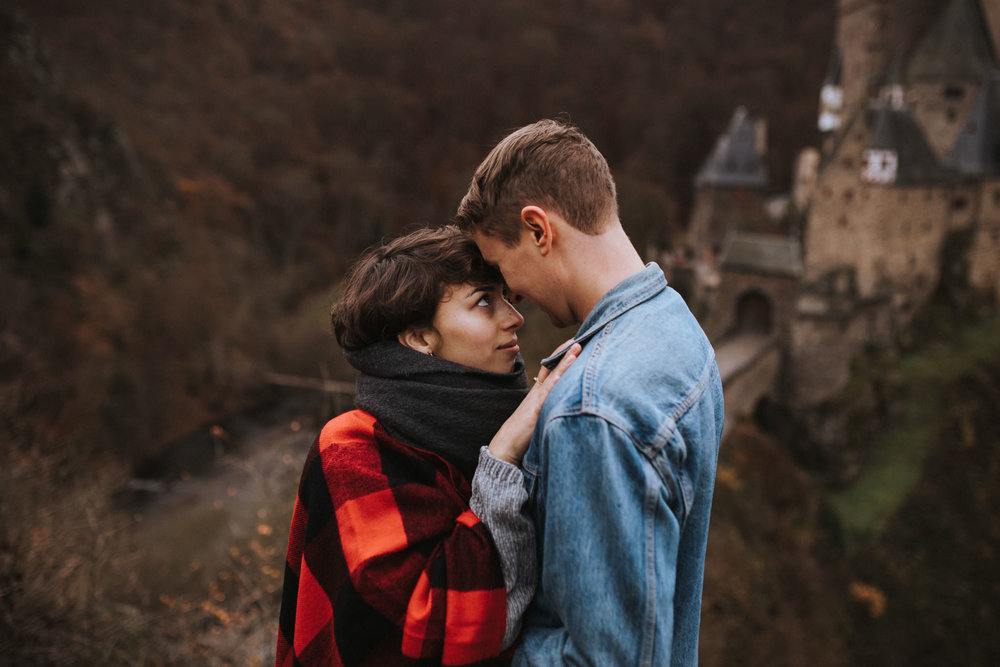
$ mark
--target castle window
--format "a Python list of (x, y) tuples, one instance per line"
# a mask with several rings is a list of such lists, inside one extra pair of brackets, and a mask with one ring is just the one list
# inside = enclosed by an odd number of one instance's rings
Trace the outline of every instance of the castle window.
[(943, 96), (948, 99), (958, 100), (963, 98), (965, 92), (963, 87), (954, 85), (946, 85), (943, 90)]
[(895, 183), (896, 178), (898, 159), (896, 151), (884, 149), (864, 149), (863, 154), (863, 167), (860, 175), (862, 182), (886, 185)]
[(955, 197), (951, 202), (951, 209), (955, 211), (962, 211), (967, 207), (968, 203), (967, 199), (964, 197)]

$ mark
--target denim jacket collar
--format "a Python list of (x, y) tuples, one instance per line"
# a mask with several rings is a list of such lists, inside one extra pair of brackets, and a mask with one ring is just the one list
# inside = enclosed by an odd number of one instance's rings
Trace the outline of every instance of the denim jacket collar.
[(667, 287), (667, 281), (663, 272), (657, 264), (650, 262), (640, 271), (621, 281), (601, 298), (584, 320), (573, 339), (558, 352), (542, 360), (541, 364), (550, 369), (555, 367), (573, 342), (584, 345), (609, 323), (629, 310), (653, 297)]

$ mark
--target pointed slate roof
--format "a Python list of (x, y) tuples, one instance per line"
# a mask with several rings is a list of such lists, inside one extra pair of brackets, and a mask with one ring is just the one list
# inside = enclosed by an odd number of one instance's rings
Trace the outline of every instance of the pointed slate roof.
[(929, 82), (980, 83), (988, 71), (996, 66), (996, 56), (979, 0), (952, 0), (924, 37), (920, 40), (911, 54), (906, 69), (906, 78), (910, 83)]
[(933, 182), (948, 182), (954, 180), (954, 174), (942, 166), (927, 142), (923, 132), (907, 108), (894, 106), (887, 99), (870, 104), (867, 114), (867, 124), (870, 129), (868, 141), (866, 147), (871, 149), (893, 150), (897, 156), (896, 185), (904, 185)]
[(766, 168), (757, 146), (757, 129), (755, 120), (749, 117), (745, 108), (741, 106), (736, 109), (726, 132), (718, 139), (714, 149), (700, 170), (695, 181), (696, 187), (717, 186), (759, 188), (767, 186), (767, 177)]
[(947, 165), (963, 174), (978, 176), (996, 174), (1000, 173), (1000, 70), (992, 70), (987, 76), (969, 115), (947, 159)]
[(736, 271), (743, 271), (796, 278), (802, 275), (804, 269), (800, 242), (794, 238), (742, 231), (733, 231), (726, 236), (720, 258), (720, 266), (723, 270)]

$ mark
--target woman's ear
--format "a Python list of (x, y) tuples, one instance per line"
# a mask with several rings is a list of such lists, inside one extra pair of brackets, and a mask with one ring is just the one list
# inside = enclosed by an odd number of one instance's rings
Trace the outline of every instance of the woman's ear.
[(404, 346), (416, 351), (433, 356), (434, 356), (433, 350), (436, 339), (435, 332), (430, 327), (410, 327), (397, 335), (398, 341)]

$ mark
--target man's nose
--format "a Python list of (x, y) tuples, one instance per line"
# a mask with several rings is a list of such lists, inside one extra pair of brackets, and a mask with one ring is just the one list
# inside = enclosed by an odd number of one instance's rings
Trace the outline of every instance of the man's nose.
[(507, 301), (512, 305), (516, 305), (520, 303), (525, 299), (524, 295), (517, 292), (510, 291), (506, 296)]

